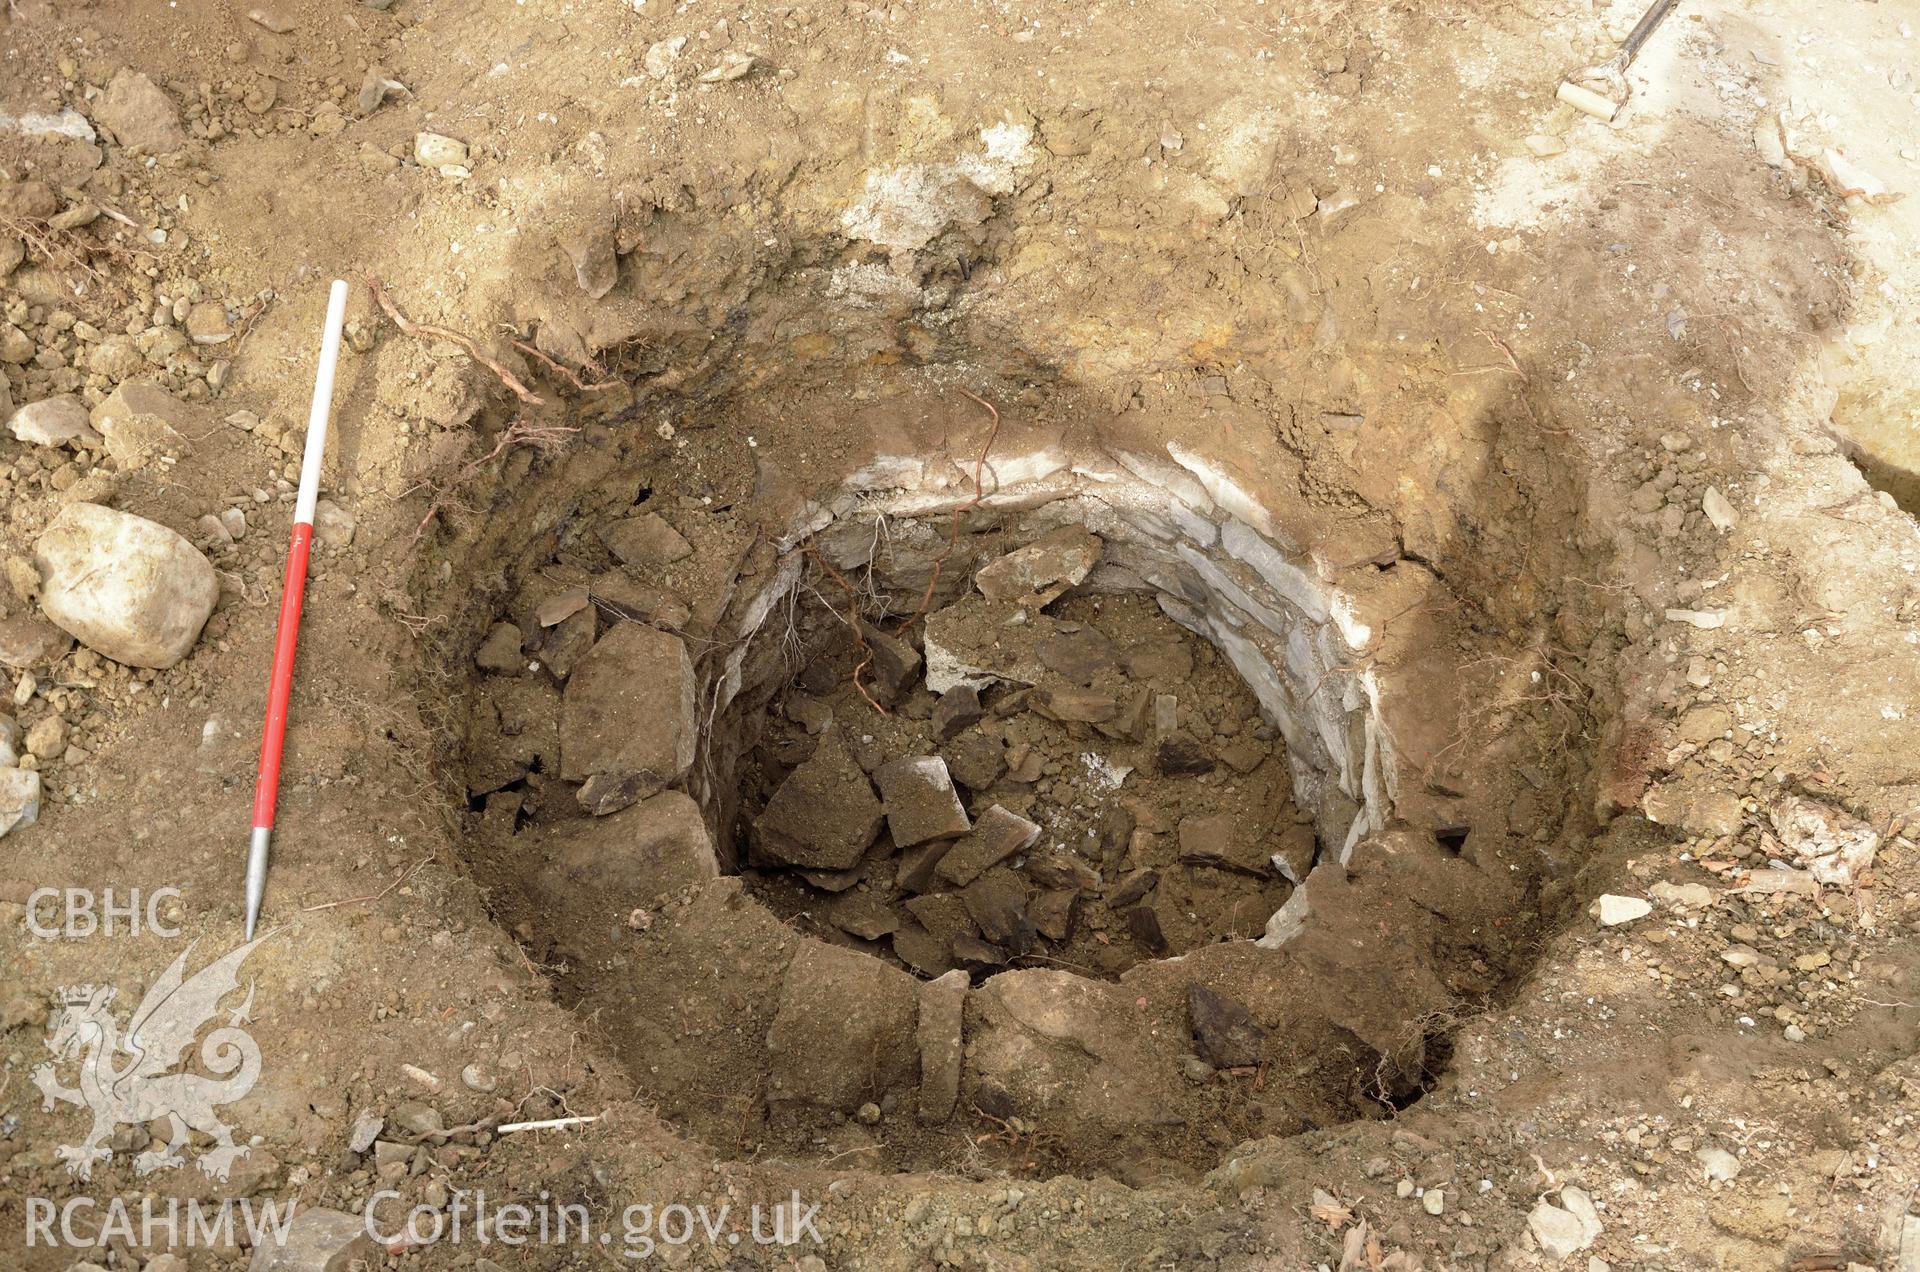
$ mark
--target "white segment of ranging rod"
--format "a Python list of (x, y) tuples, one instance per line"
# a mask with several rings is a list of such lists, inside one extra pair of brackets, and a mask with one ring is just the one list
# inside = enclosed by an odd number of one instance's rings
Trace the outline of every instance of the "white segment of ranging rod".
[(296, 523), (312, 524), (315, 515), (322, 462), (324, 453), (348, 294), (348, 283), (337, 279), (331, 285), (314, 392), (311, 404), (294, 517)]

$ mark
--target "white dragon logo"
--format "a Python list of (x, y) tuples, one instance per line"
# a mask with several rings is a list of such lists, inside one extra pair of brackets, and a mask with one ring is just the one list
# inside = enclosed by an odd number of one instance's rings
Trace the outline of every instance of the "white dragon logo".
[[(146, 993), (128, 1021), (124, 1038), (110, 1007), (116, 992), (112, 987), (79, 986), (61, 990), (62, 1009), (56, 1015), (46, 1044), (57, 1060), (37, 1065), (31, 1079), (43, 1094), (42, 1109), (51, 1112), (60, 1101), (92, 1110), (92, 1128), (80, 1142), (57, 1150), (73, 1177), (89, 1179), (94, 1163), (112, 1157), (106, 1142), (118, 1126), (168, 1118), (169, 1136), (165, 1149), (141, 1152), (133, 1164), (139, 1176), (182, 1165), (190, 1129), (209, 1135), (216, 1143), (196, 1158), (204, 1174), (223, 1181), (248, 1147), (233, 1143), (232, 1130), (217, 1117), (214, 1108), (243, 1099), (258, 1080), (262, 1062), (257, 1044), (240, 1025), (249, 1020), (254, 988), (249, 981), (245, 1001), (229, 1012), (227, 1025), (211, 1031), (200, 1050), (200, 1062), (217, 1077), (168, 1072), (183, 1061), (202, 1026), (215, 1016), (222, 998), (239, 987), (238, 966), (270, 933), (232, 951), (187, 979), (183, 972), (194, 945), (190, 944)], [(83, 1051), (77, 1089), (62, 1086), (54, 1066)]]

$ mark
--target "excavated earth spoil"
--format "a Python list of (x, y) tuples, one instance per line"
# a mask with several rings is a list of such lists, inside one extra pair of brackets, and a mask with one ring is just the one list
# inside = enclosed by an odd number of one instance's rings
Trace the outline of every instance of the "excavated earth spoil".
[[(1920, 1270), (1920, 850), (1920, 532), (1912, 515), (1916, 273), (1910, 17), (1896, 5), (1689, 2), (1648, 43), (1608, 124), (1555, 102), (1557, 76), (1612, 52), (1639, 3), (1139, 5), (455, 3), (113, 5), (18, 0), (0, 21), (0, 1071), (0, 1265), (42, 1269), (576, 1268), (639, 1261), (731, 1268)], [(139, 1001), (242, 944), (240, 867), (325, 281), (353, 282), (261, 941), (202, 1025), (258, 1049), (217, 1110), (233, 1143), (160, 1117), (163, 1087), (82, 1079), (173, 1039)], [(294, 1238), (130, 1232), (102, 1208), (247, 1198), (299, 1204)], [(585, 1215), (588, 1235), (500, 1241), (506, 1204)], [(169, 1069), (211, 1083), (234, 1053), (208, 1042)], [(49, 1205), (72, 1222), (29, 1241)]]

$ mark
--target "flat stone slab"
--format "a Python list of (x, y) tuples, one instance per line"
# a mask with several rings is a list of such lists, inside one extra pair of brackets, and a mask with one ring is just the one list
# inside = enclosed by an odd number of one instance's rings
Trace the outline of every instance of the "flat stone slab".
[(903, 906), (929, 934), (948, 943), (962, 936), (977, 935), (977, 928), (962, 897), (955, 893), (936, 893), (907, 900)]
[(958, 840), (933, 840), (899, 852), (895, 880), (897, 887), (909, 892), (925, 893), (943, 884), (937, 874), (937, 866)]
[(992, 786), (1006, 772), (1005, 746), (999, 738), (980, 732), (968, 732), (941, 747), (940, 755), (947, 763), (952, 777), (973, 791), (983, 791)]
[(774, 1102), (796, 1102), (850, 1112), (904, 1084), (917, 1082), (919, 1050), (917, 1040), (919, 982), (908, 973), (859, 951), (808, 940), (795, 955), (783, 980), (779, 1009), (767, 1036), (771, 1060), (769, 1099)]
[(969, 832), (955, 843), (938, 861), (935, 870), (939, 877), (956, 886), (964, 886), (971, 883), (985, 871), (1033, 844), (1042, 832), (1039, 825), (995, 803), (983, 813)]
[(918, 1117), (928, 1126), (943, 1123), (951, 1117), (957, 1102), (963, 1067), (963, 1015), (970, 980), (965, 972), (957, 970), (945, 973), (920, 987), (917, 1035), (920, 1054), (920, 1087)]
[(1269, 877), (1273, 872), (1271, 847), (1233, 816), (1223, 813), (1183, 818), (1179, 824), (1180, 861), (1184, 864), (1212, 867), (1260, 878)]
[(1063, 526), (977, 570), (974, 581), (981, 594), (994, 601), (1024, 601), (1041, 607), (1084, 580), (1104, 553), (1103, 541), (1079, 525)]
[(606, 547), (623, 564), (658, 567), (683, 560), (692, 555), (693, 549), (686, 539), (656, 513), (648, 512), (619, 520), (601, 528), (599, 536)]
[(1043, 684), (1033, 690), (1030, 702), (1035, 711), (1046, 718), (1065, 723), (1105, 723), (1113, 720), (1119, 714), (1120, 704), (1113, 695), (1068, 684)]
[(889, 829), (896, 847), (904, 849), (935, 839), (956, 837), (970, 830), (970, 822), (954, 788), (945, 761), (937, 756), (904, 757), (880, 766), (873, 775), (879, 787)]
[(862, 623), (861, 631), (871, 657), (863, 681), (882, 705), (892, 703), (909, 690), (919, 671), (922, 661), (921, 653), (910, 644), (896, 635), (872, 624)]
[(1038, 643), (1056, 633), (1059, 624), (1049, 616), (1009, 602), (994, 602), (975, 595), (930, 613), (924, 627), (926, 686), (937, 695), (962, 685), (982, 689), (998, 680), (1028, 685), (1038, 682), (1047, 672), (1037, 653)]
[(903, 921), (899, 915), (870, 892), (849, 892), (838, 897), (825, 907), (825, 915), (836, 928), (862, 940), (876, 940), (898, 929)]
[(982, 718), (983, 714), (977, 690), (969, 685), (957, 685), (942, 694), (933, 709), (930, 722), (936, 737), (943, 742), (950, 740)]
[(643, 907), (657, 897), (719, 877), (719, 864), (698, 805), (682, 791), (663, 791), (611, 815), (560, 822), (541, 837), (549, 862), (539, 877), (541, 889), (550, 895), (575, 898), (590, 894), (607, 897), (619, 908)]
[(982, 938), (1015, 955), (1024, 955), (1034, 946), (1035, 928), (1026, 913), (1028, 891), (1020, 877), (1010, 870), (997, 869), (982, 876), (963, 889), (960, 895)]
[(945, 974), (955, 967), (949, 942), (929, 932), (917, 924), (909, 923), (903, 925), (890, 935), (894, 955), (924, 976), (935, 977)]
[(1036, 930), (1051, 941), (1062, 942), (1070, 939), (1075, 926), (1080, 892), (1073, 889), (1051, 889), (1036, 896), (1028, 907), (1028, 915)]
[(620, 622), (580, 659), (567, 683), (562, 706), (560, 747), (562, 780), (584, 782), (579, 799), (589, 811), (601, 816), (628, 806), (684, 778), (695, 757), (698, 727), (695, 673), (683, 642), (675, 635), (637, 624)]
[(857, 864), (880, 832), (884, 812), (867, 778), (847, 748), (839, 729), (829, 729), (822, 735), (812, 755), (790, 773), (753, 824), (756, 846), (767, 856), (786, 864), (813, 870), (845, 871)]

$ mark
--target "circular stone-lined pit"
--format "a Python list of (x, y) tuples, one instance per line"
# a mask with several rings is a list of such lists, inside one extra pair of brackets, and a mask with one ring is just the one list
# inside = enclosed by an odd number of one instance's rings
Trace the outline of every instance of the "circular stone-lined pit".
[(478, 644), (463, 754), (474, 862), (505, 924), (624, 1061), (642, 1095), (720, 1151), (838, 1160), (857, 1152), (869, 1169), (1105, 1170), (1140, 1178), (1209, 1168), (1233, 1142), (1378, 1115), (1418, 1097), (1444, 1059), (1444, 1022), (1518, 973), (1530, 906), (1526, 816), (1547, 802), (1488, 798), (1433, 777), (1433, 756), (1450, 752), (1449, 774), (1477, 761), (1460, 702), (1476, 691), (1438, 579), (1397, 559), (1327, 581), (1337, 538), (1301, 552), (1287, 518), (1198, 454), (1119, 452), (1003, 458), (988, 494), (909, 460), (873, 464), (795, 514), (784, 536), (753, 538), (696, 502), (641, 488), (534, 560)]

